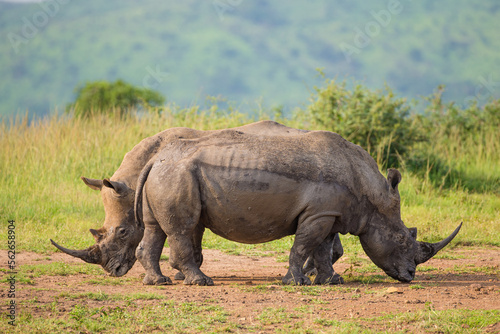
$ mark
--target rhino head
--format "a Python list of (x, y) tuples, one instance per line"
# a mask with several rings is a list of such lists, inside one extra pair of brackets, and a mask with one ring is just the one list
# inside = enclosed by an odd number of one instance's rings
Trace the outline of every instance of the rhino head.
[(461, 223), (452, 234), (443, 240), (437, 243), (430, 243), (417, 241), (417, 228), (406, 228), (400, 216), (400, 199), (398, 189), (398, 185), (401, 180), (401, 174), (396, 169), (388, 169), (387, 186), (389, 190), (389, 195), (392, 202), (387, 210), (382, 213), (376, 210), (362, 232), (359, 236), (362, 247), (371, 260), (388, 275), (393, 278), (402, 282), (409, 282), (413, 280), (415, 275), (416, 266), (427, 261), (448, 244), (458, 233), (462, 225)]
[(81, 250), (72, 250), (61, 246), (51, 240), (52, 244), (60, 250), (72, 256), (77, 257), (89, 263), (99, 264), (112, 276), (122, 276), (128, 272), (134, 264), (136, 260), (135, 251), (143, 236), (144, 230), (136, 221), (134, 215), (134, 190), (129, 187), (124, 183), (107, 179), (102, 180), (90, 179), (82, 177), (83, 182), (94, 190), (100, 190), (105, 210), (105, 219), (104, 226), (98, 230), (90, 229), (96, 243), (87, 249)]

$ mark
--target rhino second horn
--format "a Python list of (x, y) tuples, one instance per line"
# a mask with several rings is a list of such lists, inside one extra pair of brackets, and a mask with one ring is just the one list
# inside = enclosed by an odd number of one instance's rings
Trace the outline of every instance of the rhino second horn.
[(97, 264), (101, 264), (101, 253), (100, 249), (98, 245), (94, 245), (84, 250), (74, 250), (68, 249), (59, 245), (50, 238), (51, 243), (57, 248), (63, 252), (72, 256), (79, 258), (88, 263)]
[(454, 232), (445, 239), (437, 243), (418, 242), (418, 246), (419, 246), (415, 261), (417, 265), (418, 264), (423, 263), (427, 261), (431, 258), (440, 250), (444, 248), (447, 244), (451, 242), (458, 233), (463, 223), (459, 223), (461, 224), (456, 228)]

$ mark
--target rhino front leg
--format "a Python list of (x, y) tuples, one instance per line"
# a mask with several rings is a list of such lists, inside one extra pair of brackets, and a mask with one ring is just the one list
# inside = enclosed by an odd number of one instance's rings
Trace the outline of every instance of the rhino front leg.
[(313, 216), (304, 220), (299, 225), (296, 232), (294, 243), (290, 252), (289, 263), (289, 270), (282, 280), (284, 284), (308, 285), (312, 284), (310, 280), (303, 272), (303, 267), (304, 263), (308, 257), (319, 245), (323, 243), (325, 239), (329, 236), (335, 219), (332, 216), (324, 217)]
[[(332, 234), (322, 243), (317, 247), (312, 256), (315, 268), (318, 269), (313, 284), (328, 284), (332, 285), (337, 284), (343, 284), (344, 282), (343, 278), (333, 270), (332, 264), (344, 253), (339, 239), (338, 234)], [(338, 247), (340, 244), (340, 250)]]
[[(332, 265), (336, 263), (337, 262), (339, 258), (343, 256), (343, 249), (338, 233), (335, 233), (335, 238), (334, 236), (333, 244), (331, 249), (331, 253), (332, 257), (331, 262)], [(311, 254), (306, 261), (305, 265), (304, 263), (303, 271), (306, 276), (310, 276), (317, 275), (318, 271), (317, 266), (315, 266), (313, 254)]]
[[(328, 238), (316, 249), (314, 253), (309, 256), (303, 268), (303, 271), (306, 276), (316, 276), (313, 284), (343, 284), (344, 282), (343, 278), (330, 267), (343, 255), (343, 248), (338, 233), (333, 234), (333, 243), (332, 238)], [(331, 268), (333, 272), (329, 272)]]
[(160, 258), (166, 238), (166, 235), (162, 229), (157, 225), (146, 225), (143, 238), (136, 250), (136, 256), (138, 260), (142, 265), (146, 271), (146, 275), (143, 280), (143, 284), (148, 285), (163, 285), (172, 284), (170, 279), (162, 274), (159, 263)]

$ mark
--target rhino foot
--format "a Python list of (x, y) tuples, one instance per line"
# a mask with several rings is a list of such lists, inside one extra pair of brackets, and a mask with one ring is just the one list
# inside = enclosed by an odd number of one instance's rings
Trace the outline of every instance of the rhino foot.
[(336, 273), (332, 276), (326, 276), (322, 277), (318, 275), (318, 276), (315, 277), (313, 284), (328, 285), (333, 285), (344, 284), (344, 279), (338, 274)]
[(154, 276), (146, 274), (146, 275), (143, 280), (143, 284), (146, 285), (170, 285), (173, 283), (172, 282), (169, 277), (163, 276), (164, 275), (158, 276)]
[(183, 280), (185, 279), (185, 275), (181, 272), (180, 271), (176, 273), (174, 277), (174, 280)]
[(213, 280), (209, 277), (204, 275), (202, 276), (194, 276), (190, 278), (188, 277), (185, 278), (183, 284), (186, 285), (190, 285), (209, 286), (213, 286), (214, 284)]
[(288, 275), (284, 276), (282, 280), (283, 284), (290, 285), (311, 285), (311, 281), (308, 277), (304, 276), (294, 277), (291, 275), (286, 274)]

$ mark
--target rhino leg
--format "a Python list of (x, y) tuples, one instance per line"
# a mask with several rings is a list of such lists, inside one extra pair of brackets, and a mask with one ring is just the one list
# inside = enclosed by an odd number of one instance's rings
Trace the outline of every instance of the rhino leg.
[(172, 284), (170, 279), (162, 274), (159, 263), (160, 258), (166, 238), (166, 235), (158, 225), (151, 225), (147, 224), (145, 227), (144, 236), (136, 250), (136, 256), (138, 260), (142, 265), (146, 271), (146, 275), (143, 280), (143, 284), (148, 285), (159, 285)]
[(340, 240), (339, 235), (340, 234), (336, 233), (335, 234), (332, 247), (332, 265), (342, 257), (344, 253), (343, 247)]
[(202, 286), (207, 285), (209, 286), (214, 284), (211, 278), (207, 276), (199, 269), (199, 265), (195, 260), (195, 254), (192, 239), (182, 234), (168, 235), (168, 240), (170, 247), (170, 265), (184, 274), (185, 278), (183, 283), (187, 285), (198, 285)]
[[(312, 284), (310, 280), (303, 272), (303, 266), (309, 255), (313, 253), (316, 249), (330, 234), (335, 218), (331, 216), (323, 217), (317, 215), (304, 219), (299, 225), (296, 232), (294, 243), (290, 252), (289, 263), (289, 270), (282, 280), (284, 284), (308, 285)], [(322, 271), (327, 269), (321, 268)]]
[[(198, 224), (198, 228), (195, 229), (193, 238), (194, 254), (195, 260), (198, 265), (199, 269), (200, 268), (203, 262), (202, 245), (202, 240), (205, 228), (202, 224)], [(174, 279), (177, 280), (185, 280), (185, 275), (180, 271), (179, 271), (175, 274)]]
[(152, 199), (149, 204), (155, 208), (154, 215), (163, 230), (166, 234), (170, 248), (170, 256), (169, 260), (171, 267), (180, 271), (185, 277), (183, 284), (190, 285), (214, 285), (212, 279), (205, 275), (199, 268), (202, 259), (201, 252), (201, 240), (204, 229), (200, 222), (201, 210), (201, 201), (197, 179), (192, 173), (189, 166), (183, 166), (179, 165), (169, 170), (168, 177), (170, 187), (168, 192), (163, 191), (164, 188), (160, 181), (147, 186), (148, 194)]
[[(332, 257), (331, 262), (332, 265), (336, 263), (336, 262), (343, 254), (343, 249), (338, 233), (335, 233), (335, 236), (333, 241), (333, 245), (331, 249), (331, 253)], [(318, 274), (318, 271), (317, 266), (315, 266), (313, 255), (312, 255), (307, 258), (305, 265), (304, 263), (303, 271), (306, 276), (314, 276)], [(340, 280), (343, 282), (343, 279)]]
[(312, 255), (315, 268), (317, 269), (317, 273), (314, 280), (313, 284), (328, 284), (332, 285), (337, 284), (343, 284), (344, 282), (343, 278), (333, 270), (332, 263), (338, 259), (338, 253), (334, 255), (335, 251), (338, 251), (338, 247), (334, 244), (336, 243), (340, 244), (340, 248), (343, 254), (343, 250), (338, 237), (338, 234), (332, 234), (325, 239), (316, 249)]

